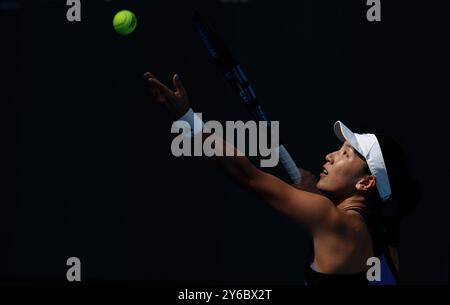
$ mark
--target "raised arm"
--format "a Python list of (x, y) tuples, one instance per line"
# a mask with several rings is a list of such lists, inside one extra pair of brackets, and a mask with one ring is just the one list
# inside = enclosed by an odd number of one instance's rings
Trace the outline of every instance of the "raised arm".
[[(227, 154), (222, 157), (215, 157), (223, 170), (232, 178), (245, 188), (255, 193), (277, 210), (297, 220), (305, 226), (310, 232), (325, 229), (333, 223), (337, 215), (337, 211), (332, 202), (322, 195), (313, 192), (315, 188), (311, 185), (301, 185), (294, 187), (272, 175), (266, 173), (254, 166), (250, 160), (244, 156), (238, 156), (234, 153), (232, 157)], [(173, 91), (163, 84), (152, 74), (147, 72), (144, 76), (148, 82), (152, 93), (157, 102), (165, 105), (175, 116), (177, 120), (189, 111), (190, 107), (187, 93), (177, 75), (173, 76), (173, 84), (177, 91)], [(223, 145), (224, 151), (231, 151), (235, 152), (236, 148), (222, 139), (215, 139), (216, 145)], [(202, 133), (204, 139), (211, 136), (216, 137), (216, 135)]]

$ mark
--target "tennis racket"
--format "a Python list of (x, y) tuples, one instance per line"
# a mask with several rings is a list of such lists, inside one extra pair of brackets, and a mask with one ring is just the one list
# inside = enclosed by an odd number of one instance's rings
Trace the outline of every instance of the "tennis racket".
[[(193, 21), (195, 28), (208, 52), (215, 62), (221, 72), (234, 91), (248, 107), (255, 120), (267, 122), (270, 126), (270, 122), (256, 98), (256, 95), (253, 89), (241, 67), (232, 55), (230, 50), (216, 31), (205, 20), (198, 12), (194, 12)], [(281, 143), (279, 149), (279, 157), (282, 165), (293, 183), (300, 183), (301, 176), (297, 166), (289, 153)]]

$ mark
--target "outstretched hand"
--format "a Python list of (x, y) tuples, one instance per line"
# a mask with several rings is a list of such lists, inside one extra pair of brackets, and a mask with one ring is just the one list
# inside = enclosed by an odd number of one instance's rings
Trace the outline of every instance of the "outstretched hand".
[(156, 102), (165, 106), (175, 115), (177, 119), (184, 115), (190, 108), (188, 96), (186, 91), (178, 75), (179, 74), (175, 74), (172, 81), (176, 91), (172, 90), (158, 80), (155, 75), (149, 72), (145, 72), (144, 77), (148, 82), (152, 95)]

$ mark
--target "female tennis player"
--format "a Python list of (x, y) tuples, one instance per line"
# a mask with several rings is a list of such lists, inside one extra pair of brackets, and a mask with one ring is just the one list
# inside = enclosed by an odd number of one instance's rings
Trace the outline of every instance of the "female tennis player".
[[(339, 121), (334, 124), (334, 132), (343, 144), (339, 149), (325, 156), (325, 160), (318, 182), (313, 174), (301, 168), (302, 181), (299, 185), (293, 186), (257, 168), (244, 156), (232, 156), (216, 157), (224, 171), (242, 186), (258, 195), (275, 209), (293, 218), (302, 224), (312, 237), (313, 250), (310, 258), (305, 267), (305, 281), (307, 285), (338, 285), (347, 284), (364, 285), (373, 284), (394, 285), (399, 283), (399, 265), (397, 251), (399, 224), (400, 218), (412, 211), (418, 200), (418, 187), (409, 176), (404, 153), (393, 140), (378, 135), (354, 133)], [(161, 83), (153, 74), (146, 72), (144, 76), (156, 101), (166, 106), (175, 116), (177, 120), (186, 122), (194, 127), (194, 121), (202, 123), (191, 109), (186, 91), (177, 75), (173, 76), (174, 91)], [(236, 151), (234, 147), (222, 139), (217, 139), (216, 144), (223, 145), (223, 149)], [(367, 276), (372, 266), (374, 257), (378, 259), (380, 270)], [(205, 133), (201, 129), (192, 131), (196, 134), (201, 134), (204, 139), (213, 135)]]

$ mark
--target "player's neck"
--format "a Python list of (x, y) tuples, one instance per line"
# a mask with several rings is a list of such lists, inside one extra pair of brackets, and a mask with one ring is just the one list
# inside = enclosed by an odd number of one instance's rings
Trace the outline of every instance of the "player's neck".
[(366, 206), (366, 199), (364, 196), (358, 195), (353, 195), (344, 199), (338, 204), (335, 206), (339, 209), (343, 210), (347, 210), (351, 208), (365, 208)]

